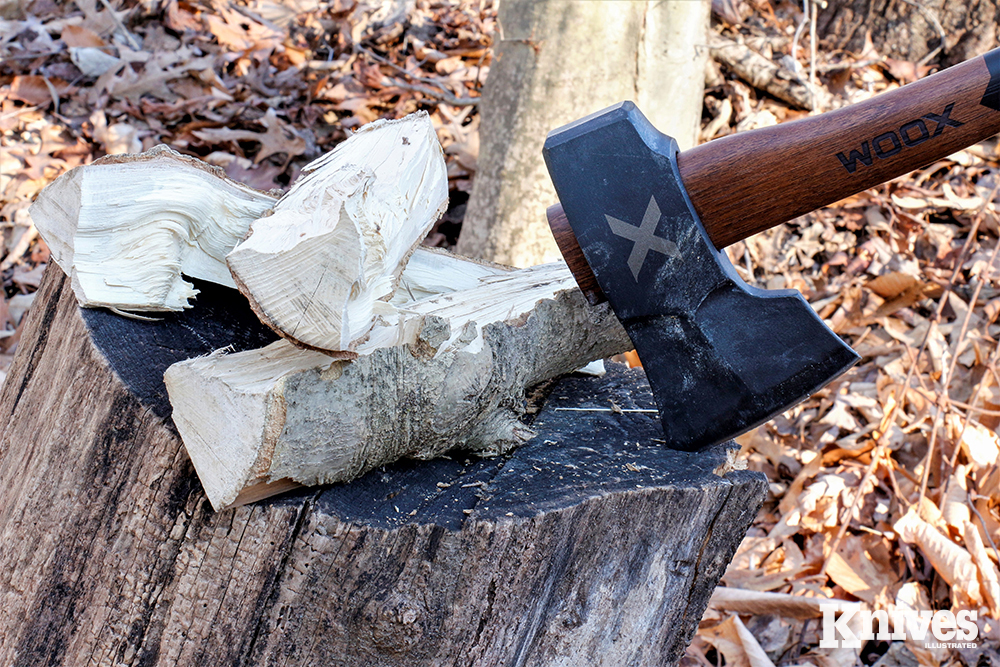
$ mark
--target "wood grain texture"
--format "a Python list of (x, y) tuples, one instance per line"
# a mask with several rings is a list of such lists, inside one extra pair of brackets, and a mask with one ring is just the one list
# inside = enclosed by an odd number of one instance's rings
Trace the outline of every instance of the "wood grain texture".
[[(682, 182), (713, 243), (719, 248), (923, 166), (1000, 132), (1000, 110), (981, 104), (993, 79), (986, 60), (997, 63), (1000, 52), (994, 51), (911, 84), (839, 110), (774, 126), (728, 136), (681, 153), (677, 160)], [(995, 104), (1000, 105), (994, 88)]]
[(348, 484), (294, 492), (235, 510), (213, 514), (172, 427), (125, 386), (87, 327), (65, 278), (53, 266), (46, 276), (0, 399), (0, 538), (0, 664), (9, 665), (577, 665), (670, 665), (676, 663), (699, 620), (711, 593), (766, 493), (766, 481), (754, 472), (711, 473), (725, 457), (725, 447), (695, 456), (665, 450), (654, 442), (658, 422), (652, 415), (556, 411), (558, 406), (647, 407), (653, 403), (638, 371), (613, 371), (604, 381), (575, 377), (556, 385), (535, 424), (542, 435), (506, 458), (398, 462)]
[[(849, 107), (792, 122), (728, 136), (678, 153), (678, 167), (683, 185), (712, 242), (720, 249), (798, 216), (914, 170), (1000, 132), (1000, 48), (932, 76)], [(547, 210), (550, 229), (579, 286), (593, 305), (605, 300), (559, 203)]]
[(596, 305), (607, 301), (606, 297), (584, 256), (578, 241), (574, 234), (564, 210), (561, 204), (556, 204), (549, 207), (546, 212), (547, 219), (552, 233), (559, 249), (578, 285), (591, 305)]

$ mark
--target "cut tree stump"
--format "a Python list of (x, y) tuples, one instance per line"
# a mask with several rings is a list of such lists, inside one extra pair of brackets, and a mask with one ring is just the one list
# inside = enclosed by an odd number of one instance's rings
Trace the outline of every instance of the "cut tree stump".
[(537, 438), (504, 457), (397, 461), (348, 484), (303, 489), (233, 510), (213, 513), (169, 418), (162, 373), (169, 364), (231, 344), (236, 350), (257, 348), (274, 340), (238, 294), (203, 282), (193, 308), (152, 323), (80, 308), (64, 275), (50, 264), (0, 397), (0, 537), (0, 664), (7, 665), (574, 665), (673, 665), (684, 652), (712, 592), (762, 501), (767, 481), (758, 473), (725, 470), (726, 445), (695, 455), (668, 451), (657, 443), (659, 427), (654, 414), (609, 411), (653, 406), (641, 373), (615, 367), (602, 379), (569, 376), (538, 392)]

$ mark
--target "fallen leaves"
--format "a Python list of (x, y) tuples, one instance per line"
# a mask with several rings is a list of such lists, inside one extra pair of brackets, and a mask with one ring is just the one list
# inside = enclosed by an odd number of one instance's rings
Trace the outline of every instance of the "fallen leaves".
[(260, 144), (254, 163), (258, 163), (272, 155), (285, 154), (288, 161), (306, 152), (308, 145), (304, 136), (279, 119), (274, 109), (269, 109), (259, 121), (267, 130), (263, 133), (244, 130), (235, 130), (227, 128), (216, 128), (192, 131), (192, 135), (209, 143), (220, 143), (244, 141), (252, 141)]
[(774, 667), (774, 664), (750, 631), (746, 627), (737, 615), (732, 615), (722, 622), (707, 629), (701, 636), (715, 647), (725, 658), (726, 664), (741, 667)]
[[(868, 610), (975, 611), (980, 619), (981, 652), (955, 652), (923, 641), (868, 644), (859, 658), (870, 665), (885, 653), (885, 664), (974, 665), (982, 652), (1000, 642), (996, 597), (1000, 555), (1000, 377), (1000, 287), (996, 278), (1000, 213), (997, 202), (1000, 167), (992, 142), (984, 142), (918, 171), (731, 246), (727, 251), (741, 277), (756, 287), (799, 289), (824, 320), (863, 356), (860, 364), (811, 398), (770, 423), (738, 438), (751, 468), (767, 475), (771, 494), (726, 573), (687, 658), (689, 664), (714, 664), (721, 657), (747, 663), (754, 650), (740, 643), (735, 614), (775, 664), (853, 665), (859, 655), (820, 647), (816, 624), (795, 610), (799, 604), (856, 603)], [(863, 56), (818, 53), (820, 66), (846, 57), (859, 61), (844, 69), (832, 62), (820, 80), (830, 88), (817, 96), (833, 108), (858, 101), (930, 72), (926, 67), (883, 58), (869, 48)], [(794, 117), (788, 108), (724, 72), (707, 91), (703, 139)], [(719, 29), (799, 73), (787, 40), (802, 19), (792, 3), (772, 3), (775, 13), (746, 3), (715, 3), (717, 15), (729, 17)]]
[(70, 90), (70, 86), (60, 78), (50, 78), (39, 75), (25, 75), (14, 77), (10, 85), (9, 98), (38, 106), (48, 104), (53, 101), (57, 101)]
[(956, 597), (955, 602), (959, 607), (980, 606), (984, 601), (979, 585), (977, 572), (971, 556), (967, 551), (949, 539), (936, 528), (922, 518), (912, 508), (892, 526), (901, 540), (916, 544), (928, 559), (931, 565), (951, 588)]

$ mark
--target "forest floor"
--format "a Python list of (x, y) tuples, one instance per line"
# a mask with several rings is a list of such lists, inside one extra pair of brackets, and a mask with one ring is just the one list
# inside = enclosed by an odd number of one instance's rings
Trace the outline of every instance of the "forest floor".
[[(1000, 157), (995, 139), (728, 248), (745, 281), (766, 288), (795, 288), (864, 357), (860, 364), (803, 404), (739, 439), (749, 466), (768, 475), (771, 493), (727, 573), (684, 663), (688, 665), (959, 665), (1000, 665), (1000, 441), (995, 430), (1000, 423), (1000, 289), (996, 261), (1000, 248)], [(107, 154), (138, 152), (162, 143), (221, 167), (233, 178), (261, 189), (285, 189), (306, 165), (367, 121), (428, 110), (446, 152), (452, 203), (425, 243), (450, 248), (457, 239), (479, 152), (477, 98), (489, 70), (495, 11), (491, 2), (419, 0), (408, 15), (393, 15), (394, 4), (345, 0), (0, 0), (0, 275), (0, 367), (6, 368), (49, 254), (27, 211), (37, 192), (63, 172)], [(781, 66), (770, 96), (716, 63), (707, 79), (702, 140), (789, 120), (856, 102), (930, 74), (934, 66), (895, 60), (868, 48), (862, 53), (811, 51), (802, 13), (795, 3), (756, 1), (751, 12), (733, 13), (731, 2), (716, 2), (712, 30)], [(821, 648), (821, 602), (855, 601), (868, 610), (963, 610), (977, 612), (979, 639), (972, 648), (937, 647), (918, 640), (865, 642), (862, 648)], [(800, 93), (782, 101), (779, 88), (809, 81), (811, 65), (818, 74), (804, 105)]]

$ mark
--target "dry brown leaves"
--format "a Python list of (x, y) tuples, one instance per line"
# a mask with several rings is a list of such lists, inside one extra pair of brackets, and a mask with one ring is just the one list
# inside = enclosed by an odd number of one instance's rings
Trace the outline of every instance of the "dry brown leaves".
[[(863, 355), (862, 364), (792, 411), (740, 439), (751, 468), (767, 474), (772, 492), (718, 590), (685, 662), (694, 665), (850, 664), (863, 663), (940, 665), (976, 662), (978, 656), (902, 643), (870, 643), (863, 649), (819, 649), (819, 604), (833, 600), (874, 609), (976, 609), (983, 637), (997, 641), (1000, 525), (1000, 377), (997, 372), (1000, 299), (997, 262), (1000, 171), (995, 142), (986, 142), (924, 169), (729, 248), (734, 263), (751, 285), (799, 289), (825, 319)], [(431, 244), (453, 244), (476, 165), (478, 116), (473, 102), (488, 72), (495, 13), (491, 2), (421, 0), (406, 17), (393, 11), (397, 4), (348, 0), (138, 0), (113, 2), (114, 14), (96, 0), (0, 3), (0, 224), (3, 228), (0, 366), (16, 344), (22, 319), (49, 254), (31, 226), (26, 207), (42, 187), (64, 171), (106, 154), (136, 152), (163, 142), (222, 167), (233, 177), (265, 190), (287, 186), (305, 163), (366, 122), (429, 109), (448, 157), (453, 207), (430, 237)], [(797, 3), (727, 0), (714, 3), (726, 31), (801, 76), (809, 55), (800, 44), (793, 59), (790, 32), (802, 22)], [(870, 50), (860, 54), (820, 54), (822, 99), (827, 108), (855, 102), (928, 73), (912, 64), (884, 58)], [(801, 116), (725, 72), (717, 72), (707, 92), (704, 140)]]
[[(997, 373), (1000, 302), (998, 247), (1000, 178), (995, 141), (986, 142), (911, 174), (733, 246), (729, 255), (747, 282), (767, 288), (798, 288), (826, 321), (862, 355), (862, 363), (808, 401), (739, 439), (751, 469), (762, 471), (770, 481), (770, 496), (729, 568), (684, 662), (689, 665), (714, 665), (721, 655), (727, 665), (815, 664), (950, 665), (996, 663), (1000, 621), (1000, 549), (1000, 378)], [(820, 649), (820, 602), (856, 603), (869, 610), (973, 610), (978, 613), (981, 645), (976, 649), (950, 650), (915, 641), (869, 642), (861, 649)], [(829, 109), (866, 98), (928, 73), (869, 51), (863, 54), (817, 54), (823, 73), (819, 95)], [(776, 12), (762, 11), (762, 3), (716, 2), (716, 11), (728, 15), (725, 31), (801, 74), (808, 66), (807, 36), (798, 48), (798, 63), (791, 63), (791, 34), (802, 19), (797, 4), (774, 2)], [(703, 140), (800, 116), (723, 71), (706, 96), (706, 109), (716, 117), (703, 126)]]
[(407, 16), (390, 10), (408, 4), (363, 0), (112, 0), (113, 14), (101, 0), (19, 0), (0, 4), (0, 224), (4, 234), (0, 265), (5, 287), (0, 296), (0, 372), (5, 369), (17, 339), (20, 320), (48, 254), (31, 223), (27, 208), (42, 187), (65, 171), (107, 154), (136, 153), (162, 143), (224, 168), (231, 177), (263, 190), (286, 188), (307, 162), (331, 148), (356, 128), (377, 118), (397, 118), (423, 108), (430, 112), (448, 157), (452, 207), (427, 241), (430, 245), (454, 245), (478, 156), (476, 98), (488, 73), (495, 14), (491, 1), (420, 0)]

